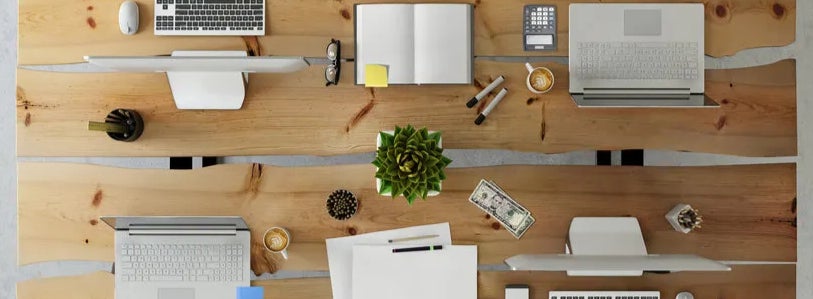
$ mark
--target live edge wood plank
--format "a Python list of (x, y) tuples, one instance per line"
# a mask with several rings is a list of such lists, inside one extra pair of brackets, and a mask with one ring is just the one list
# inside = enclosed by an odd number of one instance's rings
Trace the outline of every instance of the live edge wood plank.
[[(480, 264), (501, 264), (505, 258), (522, 253), (557, 253), (562, 251), (568, 227), (572, 218), (578, 216), (633, 216), (638, 218), (650, 253), (690, 253), (721, 260), (796, 261), (795, 164), (699, 167), (524, 166), (507, 166), (447, 169), (442, 194), (408, 206), (404, 200), (378, 196), (374, 191), (373, 165), (355, 165), (291, 168), (266, 166), (258, 164), (227, 164), (191, 170), (125, 169), (77, 164), (20, 163), (18, 192), (19, 264), (61, 260), (113, 260), (113, 231), (97, 218), (106, 215), (238, 215), (245, 218), (252, 230), (252, 268), (257, 274), (279, 270), (327, 270), (325, 239), (421, 224), (450, 222), (454, 244), (478, 244)], [(518, 241), (498, 223), (469, 202), (468, 197), (481, 178), (492, 179), (532, 212), (538, 222)], [(346, 222), (333, 220), (325, 212), (325, 200), (332, 191), (342, 188), (352, 191), (362, 203), (358, 214)], [(699, 209), (704, 216), (703, 228), (689, 234), (675, 232), (663, 217), (676, 203), (687, 203)], [(262, 231), (273, 225), (286, 226), (293, 235), (287, 261), (264, 251), (260, 242)]]
[[(333, 155), (374, 151), (377, 131), (408, 123), (444, 132), (444, 147), (458, 149), (503, 149), (552, 153), (580, 150), (609, 150), (634, 148), (676, 150), (751, 156), (796, 156), (796, 84), (794, 60), (783, 60), (770, 65), (738, 69), (706, 71), (706, 93), (722, 107), (705, 109), (690, 108), (578, 109), (568, 95), (568, 66), (554, 63), (537, 63), (552, 69), (556, 76), (555, 88), (546, 95), (535, 95), (527, 91), (524, 81), (527, 74), (522, 64), (485, 61), (476, 61), (476, 85), (394, 86), (386, 88), (366, 88), (353, 85), (353, 63), (344, 63), (342, 80), (338, 86), (324, 87), (323, 66), (312, 66), (302, 72), (287, 74), (251, 74), (243, 108), (235, 111), (215, 111), (179, 110), (175, 108), (165, 75), (109, 73), (86, 74), (43, 72), (18, 69), (17, 104), (17, 154), (21, 156), (210, 156), (288, 154)], [(86, 130), (86, 121), (101, 120), (114, 108), (130, 108), (139, 111), (145, 119), (146, 130), (139, 140), (131, 143), (117, 142), (100, 133)], [(474, 119), (492, 97), (487, 97), (477, 109), (467, 109), (464, 104), (494, 77), (504, 74), (509, 94), (480, 127), (473, 124)]]
[[(326, 45), (331, 38), (342, 39), (344, 57), (353, 57), (353, 5), (357, 3), (406, 2), (451, 2), (448, 0), (352, 0), (340, 1), (318, 0), (276, 0), (267, 2), (266, 36), (259, 37), (173, 37), (153, 35), (153, 0), (138, 0), (141, 12), (141, 29), (135, 36), (127, 36), (120, 33), (118, 27), (118, 1), (83, 0), (21, 0), (19, 12), (19, 64), (51, 64), (81, 62), (84, 55), (163, 55), (175, 50), (246, 50), (255, 55), (290, 55), (323, 57)], [(713, 56), (727, 56), (747, 48), (788, 45), (795, 40), (796, 0), (693, 0), (661, 1), (655, 2), (701, 2), (705, 4), (706, 54)], [(454, 2), (476, 3), (474, 26), (476, 56), (530, 56), (539, 55), (568, 56), (568, 5), (572, 2), (598, 2), (588, 1), (550, 0), (545, 2), (558, 6), (559, 12), (558, 50), (549, 52), (525, 52), (522, 48), (522, 7), (529, 2), (520, 0), (454, 0)], [(613, 0), (600, 2), (654, 2), (641, 0)]]
[[(732, 272), (687, 272), (668, 274), (646, 274), (640, 277), (567, 277), (564, 273), (550, 272), (492, 272), (482, 271), (478, 273), (478, 298), (487, 299), (504, 299), (504, 286), (508, 284), (528, 284), (531, 291), (530, 298), (547, 299), (548, 291), (559, 290), (657, 290), (661, 292), (661, 298), (673, 298), (681, 291), (691, 291), (697, 299), (724, 298), (751, 299), (764, 298), (795, 298), (795, 265), (742, 265), (732, 267)], [(49, 298), (72, 299), (113, 299), (114, 289), (113, 275), (106, 272), (96, 272), (79, 276), (59, 277), (30, 280), (17, 283), (17, 294), (19, 299), (44, 299)], [(301, 278), (296, 279), (253, 281), (252, 285), (265, 287), (265, 298), (272, 299), (285, 298), (332, 298), (330, 278)]]

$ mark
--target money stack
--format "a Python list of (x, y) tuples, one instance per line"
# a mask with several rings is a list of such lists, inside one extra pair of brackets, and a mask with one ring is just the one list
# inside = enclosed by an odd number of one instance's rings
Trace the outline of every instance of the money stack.
[(468, 200), (499, 221), (515, 238), (519, 239), (530, 227), (535, 221), (529, 210), (519, 204), (495, 183), (491, 181), (481, 180)]

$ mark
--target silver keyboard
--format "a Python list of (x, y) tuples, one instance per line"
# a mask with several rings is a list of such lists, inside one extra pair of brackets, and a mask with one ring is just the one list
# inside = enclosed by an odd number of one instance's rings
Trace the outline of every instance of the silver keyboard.
[(572, 62), (578, 79), (674, 79), (689, 80), (698, 78), (698, 45), (694, 42), (580, 42), (578, 45), (579, 61)]
[(549, 291), (549, 299), (660, 299), (660, 292), (656, 291)]
[(265, 0), (155, 0), (155, 35), (265, 35)]
[(239, 244), (121, 244), (118, 249), (121, 257), (116, 265), (116, 271), (123, 281), (238, 281), (243, 279), (243, 255), (245, 248)]

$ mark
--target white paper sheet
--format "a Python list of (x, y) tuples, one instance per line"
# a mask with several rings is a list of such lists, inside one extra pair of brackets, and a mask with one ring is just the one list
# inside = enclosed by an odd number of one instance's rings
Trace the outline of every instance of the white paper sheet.
[(365, 4), (356, 7), (356, 52), (356, 82), (363, 85), (365, 81), (365, 64), (379, 64), (388, 66), (388, 78), (389, 84), (414, 84), (415, 80), (414, 41), (414, 21), (413, 14), (414, 6), (410, 4)]
[(472, 72), (472, 12), (473, 6), (464, 4), (415, 4), (415, 36), (414, 40), (415, 54), (415, 84), (432, 84), (436, 83), (453, 84), (471, 84)]
[(473, 245), (446, 245), (440, 250), (392, 253), (393, 246), (381, 245), (358, 245), (353, 247), (353, 280), (352, 287), (353, 299), (446, 299), (450, 298), (461, 299), (477, 299), (477, 247)]
[(326, 239), (327, 254), (329, 263), (329, 268), (333, 295), (333, 299), (352, 299), (352, 283), (353, 245), (386, 245), (390, 239), (404, 238), (427, 235), (439, 235), (439, 237), (432, 239), (426, 239), (397, 243), (400, 245), (424, 245), (428, 244), (437, 245), (451, 245), (451, 236), (449, 223), (441, 223), (437, 224), (425, 225), (376, 232), (345, 237)]

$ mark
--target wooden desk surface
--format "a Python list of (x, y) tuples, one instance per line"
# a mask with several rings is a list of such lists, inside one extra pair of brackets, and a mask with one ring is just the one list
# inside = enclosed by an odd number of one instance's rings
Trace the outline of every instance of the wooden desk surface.
[[(324, 50), (331, 37), (343, 40), (343, 53), (345, 57), (353, 57), (353, 5), (357, 3), (382, 2), (450, 2), (446, 0), (353, 0), (337, 1), (315, 0), (274, 0), (267, 3), (267, 36), (256, 38), (226, 37), (153, 37), (153, 0), (137, 0), (141, 13), (141, 30), (136, 36), (125, 36), (119, 32), (117, 18), (120, 1), (21, 0), (19, 7), (19, 64), (51, 64), (81, 62), (84, 55), (145, 55), (168, 54), (175, 49), (218, 50), (248, 50), (258, 55), (290, 55), (324, 57)], [(792, 43), (795, 39), (796, 0), (680, 0), (676, 2), (705, 2), (706, 53), (716, 57), (731, 55), (743, 49), (767, 46), (780, 46)], [(540, 55), (567, 56), (568, 42), (568, 4), (572, 2), (599, 2), (594, 0), (590, 1), (550, 0), (544, 3), (556, 4), (559, 9), (558, 50), (553, 52), (526, 52), (522, 50), (521, 19), (522, 6), (530, 2), (519, 0), (454, 0), (476, 4), (474, 26), (476, 56), (525, 56)], [(600, 2), (653, 2), (640, 0), (613, 0)]]
[[(323, 238), (450, 220), (456, 244), (479, 244), (482, 264), (497, 264), (514, 253), (559, 252), (572, 216), (638, 216), (651, 253), (694, 253), (716, 259), (796, 261), (795, 165), (760, 165), (680, 168), (522, 166), (450, 169), (443, 195), (409, 207), (400, 200), (380, 199), (373, 190), (371, 165), (300, 168), (280, 168), (256, 165), (229, 165), (191, 171), (129, 170), (85, 165), (21, 163), (19, 170), (19, 264), (58, 260), (112, 260), (112, 231), (97, 220), (100, 215), (241, 214), (255, 227), (286, 224), (295, 236), (290, 260), (284, 262), (253, 245), (252, 267), (256, 272), (327, 269)], [(511, 95), (481, 128), (470, 124), (477, 112), (462, 105), (478, 89), (471, 86), (444, 88), (406, 86), (371, 90), (351, 85), (352, 63), (346, 64), (341, 86), (321, 89), (322, 66), (316, 66), (296, 75), (254, 75), (243, 110), (226, 112), (175, 110), (164, 76), (155, 74), (60, 74), (18, 71), (18, 154), (22, 156), (140, 156), (294, 154), (328, 155), (372, 151), (376, 131), (406, 122), (444, 131), (448, 148), (496, 148), (554, 153), (574, 150), (639, 148), (683, 150), (754, 156), (796, 155), (795, 63), (791, 60), (749, 69), (706, 71), (708, 95), (723, 104), (720, 109), (575, 109), (566, 92), (566, 65), (546, 64), (557, 73), (557, 89), (543, 97), (530, 97), (520, 82), (524, 75), (521, 65), (477, 61), (478, 86), (499, 74), (507, 75)], [(130, 37), (119, 34), (116, 19), (119, 1), (20, 0), (19, 64), (79, 63), (84, 55), (164, 55), (182, 45), (187, 49), (245, 49), (255, 55), (298, 55), (322, 57), (329, 38), (342, 39), (344, 58), (353, 57), (352, 5), (361, 1), (268, 1), (269, 33), (263, 37), (153, 37), (150, 0), (139, 0), (143, 25), (138, 35)], [(793, 298), (796, 268), (791, 265), (735, 266), (731, 273), (685, 273), (627, 278), (567, 278), (562, 273), (479, 272), (478, 285), (480, 298), (502, 298), (504, 283), (531, 284), (534, 298), (543, 298), (551, 289), (659, 289), (667, 297), (688, 289), (700, 298), (717, 297), (756, 298)], [(723, 57), (747, 48), (788, 45), (795, 40), (795, 0), (706, 0), (706, 54)], [(475, 10), (475, 55), (480, 56), (567, 55), (567, 0), (550, 0), (560, 8), (559, 49), (553, 52), (522, 52), (519, 14), (524, 0), (474, 0)], [(516, 240), (465, 200), (480, 177), (492, 178), (533, 211), (538, 221), (522, 240)], [(18, 298), (112, 298), (112, 275), (101, 273), (34, 280), (18, 283)], [(83, 130), (85, 121), (99, 119), (116, 107), (136, 108), (148, 119), (148, 130), (137, 144), (116, 143)], [(328, 278), (254, 282), (266, 287), (266, 298), (331, 298)], [(324, 197), (338, 185), (353, 190), (363, 202), (360, 214), (345, 222), (332, 221), (323, 213)], [(674, 233), (662, 217), (666, 210), (682, 201), (699, 207), (708, 220), (703, 229), (688, 235)]]
[[(796, 69), (794, 60), (785, 60), (770, 65), (750, 68), (706, 71), (706, 94), (722, 105), (718, 108), (700, 109), (605, 108), (577, 109), (568, 93), (568, 71), (565, 65), (553, 63), (536, 63), (551, 68), (556, 76), (556, 84), (550, 93), (538, 97), (527, 90), (524, 82), (527, 72), (522, 64), (485, 61), (476, 61), (476, 86), (395, 86), (387, 88), (367, 88), (353, 85), (353, 63), (345, 63), (340, 86), (324, 87), (323, 66), (313, 66), (302, 72), (290, 74), (251, 74), (244, 108), (234, 111), (177, 110), (164, 74), (75, 74), (19, 70), (17, 93), (17, 151), (19, 156), (206, 156), (296, 154), (333, 155), (374, 151), (377, 131), (400, 125), (413, 124), (444, 132), (444, 147), (459, 149), (504, 149), (553, 153), (592, 149), (607, 150), (636, 148), (691, 151), (751, 156), (796, 156)], [(131, 143), (114, 142), (104, 134), (86, 131), (87, 120), (102, 120), (109, 111), (120, 106), (139, 110), (146, 122), (145, 132), (138, 141)], [(472, 124), (480, 109), (467, 109), (464, 104), (495, 76), (505, 75), (508, 95), (480, 127)]]
[[(649, 274), (639, 277), (567, 277), (564, 273), (552, 272), (493, 272), (479, 271), (478, 276), (478, 297), (485, 299), (504, 299), (504, 285), (509, 284), (526, 284), (530, 286), (531, 298), (547, 299), (548, 290), (659, 290), (663, 299), (674, 298), (679, 291), (691, 291), (697, 299), (720, 298), (756, 299), (761, 298), (795, 298), (795, 265), (750, 265), (748, 266), (733, 266), (732, 272), (687, 272), (664, 275)], [(113, 275), (106, 272), (97, 272), (86, 275), (37, 279), (17, 283), (17, 295), (19, 299), (59, 298), (64, 299), (113, 299), (114, 287)], [(251, 285), (265, 287), (265, 298), (271, 299), (310, 298), (332, 298), (331, 287), (329, 278), (303, 278), (279, 280), (255, 281)]]
[[(19, 261), (21, 265), (43, 261), (70, 260), (113, 261), (113, 232), (97, 218), (104, 215), (241, 215), (253, 230), (252, 267), (257, 274), (279, 270), (327, 270), (325, 239), (421, 224), (450, 222), (455, 244), (478, 244), (480, 264), (502, 264), (505, 258), (522, 253), (561, 253), (571, 218), (578, 216), (633, 216), (638, 218), (650, 252), (695, 254), (722, 260), (796, 261), (795, 164), (701, 167), (510, 166), (448, 169), (442, 195), (408, 206), (404, 200), (378, 196), (374, 190), (374, 166), (368, 165), (286, 168), (249, 164), (229, 164), (191, 170), (124, 169), (77, 164), (21, 163), (19, 167)], [(482, 177), (494, 180), (533, 213), (538, 222), (518, 241), (494, 220), (466, 200)], [(676, 203), (688, 203), (701, 210), (705, 221), (701, 230), (688, 234), (676, 233), (663, 217)], [(360, 212), (348, 221), (336, 221), (328, 216), (324, 207), (327, 195), (340, 187), (355, 193), (361, 202)], [(264, 251), (260, 242), (263, 229), (274, 225), (287, 226), (293, 236), (287, 261)]]

